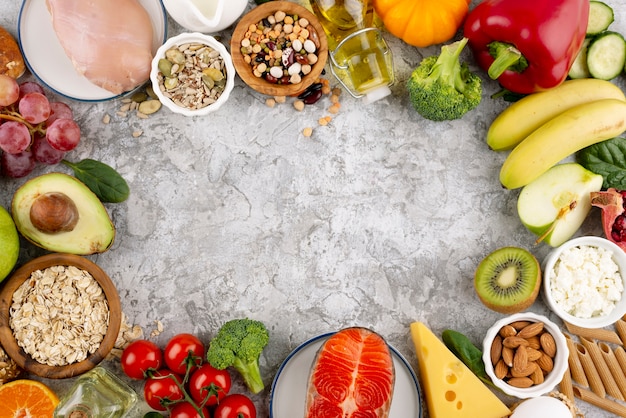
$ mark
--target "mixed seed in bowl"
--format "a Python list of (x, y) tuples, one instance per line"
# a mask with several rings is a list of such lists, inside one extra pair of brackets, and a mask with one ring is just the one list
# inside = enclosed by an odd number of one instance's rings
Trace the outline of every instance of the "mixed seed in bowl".
[(173, 46), (165, 52), (165, 56), (158, 61), (158, 87), (165, 96), (181, 107), (194, 110), (203, 108), (216, 102), (224, 91), (227, 79), (225, 62), (219, 51), (207, 45), (199, 43), (187, 43), (181, 45)]
[(307, 19), (296, 15), (289, 15), (282, 11), (278, 11), (258, 22), (249, 26), (241, 42), (240, 49), (245, 61), (250, 65), (255, 76), (274, 84), (297, 84), (301, 82), (302, 78), (311, 72), (312, 66), (316, 64), (318, 60), (317, 52), (320, 47), (320, 41), (317, 32)]

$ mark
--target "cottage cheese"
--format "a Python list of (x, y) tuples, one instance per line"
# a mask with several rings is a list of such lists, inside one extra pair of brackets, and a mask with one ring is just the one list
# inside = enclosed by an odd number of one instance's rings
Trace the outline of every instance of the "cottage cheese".
[(552, 295), (557, 305), (563, 309), (571, 315), (581, 318), (589, 318), (609, 315), (620, 299), (624, 290), (623, 282), (618, 266), (612, 258), (612, 252), (600, 247), (585, 245), (581, 245), (565, 249), (549, 273), (549, 277)]

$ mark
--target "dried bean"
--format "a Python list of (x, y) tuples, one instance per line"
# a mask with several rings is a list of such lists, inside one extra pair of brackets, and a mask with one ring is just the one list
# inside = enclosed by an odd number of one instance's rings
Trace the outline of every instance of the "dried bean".
[(310, 85), (306, 90), (299, 95), (298, 94), (298, 99), (304, 99), (309, 96), (313, 93), (317, 91), (322, 89), (322, 83), (315, 83), (311, 85)]
[(322, 91), (320, 90), (315, 90), (309, 95), (303, 99), (303, 102), (308, 105), (316, 103), (322, 96)]
[(319, 47), (319, 37), (307, 19), (300, 18), (296, 15), (288, 15), (281, 10), (251, 25), (240, 43), (240, 48), (244, 61), (251, 65), (252, 73), (257, 77), (261, 77), (274, 84), (297, 84), (301, 82), (302, 78), (310, 73), (314, 64), (319, 60), (316, 53)]

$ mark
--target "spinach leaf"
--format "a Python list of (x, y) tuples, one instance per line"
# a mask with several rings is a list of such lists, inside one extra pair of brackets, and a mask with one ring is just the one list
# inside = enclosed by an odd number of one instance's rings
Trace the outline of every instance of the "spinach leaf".
[(122, 202), (128, 198), (130, 192), (128, 184), (120, 174), (113, 168), (99, 161), (91, 159), (85, 159), (76, 163), (72, 163), (63, 159), (62, 163), (73, 169), (76, 178), (83, 182), (102, 202), (115, 203)]
[(602, 188), (607, 189), (612, 187), (621, 190), (626, 190), (626, 138), (617, 137), (592, 145), (581, 150), (576, 155), (577, 162), (594, 173), (602, 175), (604, 179)]
[(482, 381), (490, 386), (495, 387), (489, 376), (487, 375), (482, 357), (482, 351), (471, 342), (467, 336), (455, 330), (448, 329), (443, 331), (442, 335), (442, 339), (447, 348), (458, 358)]

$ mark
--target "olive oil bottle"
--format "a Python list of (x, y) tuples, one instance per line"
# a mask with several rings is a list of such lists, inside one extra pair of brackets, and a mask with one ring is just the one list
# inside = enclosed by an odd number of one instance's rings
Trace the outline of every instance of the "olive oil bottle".
[(367, 0), (311, 0), (311, 7), (323, 26), (329, 45), (331, 64), (331, 70), (335, 76), (354, 97), (365, 97), (368, 102), (374, 101), (391, 93), (389, 87), (394, 81), (392, 54), (385, 41), (380, 30), (375, 26), (375, 16), (371, 2)]

